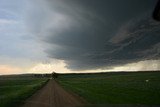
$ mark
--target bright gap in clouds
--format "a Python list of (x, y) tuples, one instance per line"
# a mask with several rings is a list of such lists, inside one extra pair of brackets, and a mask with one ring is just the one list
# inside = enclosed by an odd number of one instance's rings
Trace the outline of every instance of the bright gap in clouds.
[(84, 73), (105, 72), (109, 72), (126, 71), (156, 71), (160, 69), (160, 60), (153, 60), (141, 61), (136, 63), (132, 63), (121, 66), (114, 67), (111, 69), (106, 70), (104, 69), (89, 70), (79, 71), (72, 71), (66, 68), (66, 65), (64, 61), (62, 60), (60, 60), (55, 62), (49, 63), (36, 63), (33, 65), (27, 68), (25, 68), (14, 66), (4, 65), (0, 65), (0, 75), (12, 74), (16, 74), (31, 73), (52, 73), (53, 71), (59, 73)]
[(28, 73), (52, 73), (54, 70), (54, 72), (63, 73), (68, 72), (69, 74), (70, 71), (64, 67), (67, 65), (63, 62), (65, 61), (58, 61), (55, 63), (46, 63), (48, 64), (43, 63), (39, 63), (35, 64), (32, 68), (29, 69)]
[(97, 72), (109, 72), (124, 71), (156, 71), (160, 69), (160, 60), (148, 60), (146, 61), (139, 61), (141, 62), (127, 64), (123, 66), (113, 67), (113, 69), (106, 70), (102, 69), (93, 70), (77, 71), (72, 71), (66, 68), (66, 63), (65, 65), (64, 61), (58, 61), (58, 63), (53, 63), (45, 64), (41, 63), (37, 64), (29, 70), (29, 73), (50, 73), (54, 71), (54, 72), (61, 73), (82, 73)]
[(108, 71), (156, 71), (160, 70), (160, 60), (147, 60), (145, 61), (140, 61), (136, 63), (132, 63), (124, 65), (124, 66), (115, 67), (112, 69)]

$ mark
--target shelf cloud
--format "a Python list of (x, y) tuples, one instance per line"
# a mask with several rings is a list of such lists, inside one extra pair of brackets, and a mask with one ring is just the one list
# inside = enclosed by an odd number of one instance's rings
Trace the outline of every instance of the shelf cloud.
[(153, 20), (151, 16), (152, 16), (152, 12), (157, 1), (149, 0), (148, 1), (144, 0), (138, 1), (140, 0), (99, 0), (101, 1), (95, 0), (45, 0), (38, 0), (33, 2), (37, 4), (37, 6), (31, 4), (30, 13), (28, 17), (29, 29), (32, 34), (35, 35), (37, 40), (40, 41), (44, 48), (44, 52), (47, 54), (48, 58), (51, 58), (65, 61), (66, 67), (72, 70), (81, 70), (104, 69), (109, 69), (116, 66), (120, 66), (125, 64), (148, 60), (159, 60), (160, 56), (160, 23)]

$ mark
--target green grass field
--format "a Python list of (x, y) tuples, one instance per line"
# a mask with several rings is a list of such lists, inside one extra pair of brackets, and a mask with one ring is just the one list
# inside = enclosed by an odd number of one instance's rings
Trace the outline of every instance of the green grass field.
[(89, 102), (93, 104), (132, 104), (151, 105), (160, 105), (160, 72), (140, 72), (136, 73), (114, 73), (94, 74), (81, 74), (75, 75), (77, 74), (64, 75), (60, 75), (58, 79), (58, 81), (63, 87), (69, 91), (72, 91), (76, 93), (80, 96), (87, 100)]
[(47, 79), (38, 78), (36, 79), (37, 78), (25, 77), (0, 77), (0, 107), (16, 107), (21, 104), (23, 104), (23, 101), (30, 96), (43, 85), (44, 85), (47, 80)]

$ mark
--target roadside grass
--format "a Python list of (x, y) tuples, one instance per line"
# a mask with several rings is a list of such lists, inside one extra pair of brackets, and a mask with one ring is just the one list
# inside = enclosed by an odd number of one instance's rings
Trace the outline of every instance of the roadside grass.
[(41, 78), (33, 78), (26, 77), (22, 78), (6, 78), (0, 79), (0, 107), (16, 107), (22, 104), (23, 104), (24, 100), (25, 100), (29, 97), (35, 92), (43, 86), (47, 81), (47, 79)]
[(72, 91), (76, 93), (80, 96), (82, 97), (92, 104), (131, 104), (150, 105), (160, 105), (160, 72), (138, 72), (134, 73), (113, 73), (93, 74), (74, 74), (60, 75), (58, 79), (59, 84), (63, 86), (66, 90)]

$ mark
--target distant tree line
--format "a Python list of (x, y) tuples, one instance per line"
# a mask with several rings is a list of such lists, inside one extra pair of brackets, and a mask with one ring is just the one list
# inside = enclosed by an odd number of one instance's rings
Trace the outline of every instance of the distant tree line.
[(34, 74), (34, 77), (39, 78), (58, 78), (58, 73), (54, 72), (50, 73), (52, 74)]

